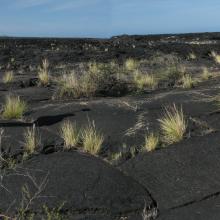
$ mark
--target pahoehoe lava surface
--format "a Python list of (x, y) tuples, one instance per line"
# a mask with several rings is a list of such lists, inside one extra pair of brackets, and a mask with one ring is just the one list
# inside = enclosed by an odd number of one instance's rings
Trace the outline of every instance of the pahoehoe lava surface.
[[(24, 38), (0, 38), (0, 113), (2, 113), (7, 94), (16, 94), (29, 105), (22, 119), (5, 119), (0, 114), (0, 128), (4, 130), (0, 143), (0, 176), (0, 215), (15, 216), (27, 206), (26, 214), (34, 214), (34, 220), (46, 218), (45, 209), (56, 212), (62, 219), (93, 220), (220, 220), (220, 113), (219, 108), (220, 74), (220, 64), (216, 63), (210, 55), (213, 50), (220, 55), (220, 33), (205, 33), (199, 34), (136, 36), (119, 36), (108, 39), (58, 39)], [(153, 74), (163, 73), (163, 62), (177, 61), (186, 68), (186, 74), (190, 73), (196, 83), (189, 89), (183, 88), (180, 80), (174, 83), (173, 79), (159, 81), (157, 89), (147, 89), (142, 92), (133, 91), (133, 82), (117, 81), (117, 78), (106, 77), (108, 82), (103, 84), (98, 94), (92, 97), (73, 98), (69, 97), (56, 98), (59, 77), (74, 70), (81, 77), (81, 66), (94, 61), (107, 64), (114, 61), (124, 70), (125, 60), (131, 57), (140, 63), (140, 72)], [(168, 146), (160, 145), (156, 150), (149, 152), (142, 150), (145, 140), (145, 136), (151, 132), (161, 135), (159, 120), (164, 113), (164, 107), (174, 104), (182, 108), (188, 125), (183, 140)], [(61, 137), (61, 126), (66, 120), (77, 125), (80, 131), (84, 130), (93, 121), (97, 130), (103, 133), (105, 139), (98, 155), (91, 155), (83, 149), (81, 139), (78, 145), (68, 150), (64, 149), (64, 141)], [(41, 139), (38, 147), (32, 155), (24, 155), (24, 132), (35, 126)], [(49, 85), (41, 86), (38, 79), (39, 66), (44, 58), (48, 59), (50, 76), (55, 79)], [(8, 71), (14, 71), (14, 82), (4, 83), (1, 76)], [(201, 80), (201, 73), (204, 66), (213, 74), (205, 80)], [(190, 52), (196, 56), (192, 60), (189, 56)]]
[(28, 185), (30, 192), (34, 194), (38, 191), (36, 187), (35, 182), (40, 185), (47, 179), (45, 185), (36, 201), (29, 209), (32, 211), (40, 213), (44, 204), (49, 208), (58, 207), (64, 202), (63, 211), (67, 215), (72, 215), (72, 218), (80, 214), (98, 216), (108, 216), (114, 219), (126, 213), (128, 215), (134, 214), (141, 210), (145, 203), (148, 206), (152, 206), (153, 202), (145, 188), (133, 180), (129, 177), (124, 175), (119, 171), (97, 158), (90, 156), (74, 152), (65, 152), (61, 153), (55, 153), (36, 157), (23, 164), (15, 171), (9, 172), (4, 179), (3, 183), (8, 189), (1, 189), (0, 194), (1, 199), (0, 206), (3, 209), (7, 209), (13, 200), (14, 202), (11, 208), (17, 207), (21, 204), (22, 198), (21, 189), (24, 183)]
[[(129, 161), (122, 166), (122, 169), (130, 175), (134, 177), (140, 183), (149, 189), (156, 201), (161, 212), (168, 210), (177, 209), (192, 204), (209, 197), (209, 195), (218, 196), (220, 179), (218, 174), (220, 165), (219, 154), (220, 150), (218, 142), (219, 142), (219, 133), (215, 133), (202, 137), (195, 137), (190, 140), (184, 141), (169, 148), (139, 156), (134, 159)], [(205, 211), (209, 214), (209, 208)]]

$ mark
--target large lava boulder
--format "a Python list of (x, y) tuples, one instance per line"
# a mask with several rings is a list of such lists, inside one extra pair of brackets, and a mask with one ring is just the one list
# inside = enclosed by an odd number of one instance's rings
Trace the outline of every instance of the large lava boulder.
[(154, 208), (154, 204), (146, 189), (131, 178), (125, 175), (121, 172), (100, 159), (86, 154), (75, 152), (60, 152), (51, 154), (37, 156), (25, 162), (14, 170), (4, 174), (2, 185), (5, 187), (0, 187), (0, 210), (6, 211), (11, 205), (10, 212), (13, 213), (20, 208), (22, 202), (27, 203), (28, 197), (34, 197), (28, 208), (31, 212), (40, 213), (45, 205), (49, 208), (59, 207), (63, 203), (62, 211), (66, 213), (79, 214), (100, 214), (106, 216), (120, 216), (124, 213), (127, 214), (137, 212), (141, 213), (145, 206)]

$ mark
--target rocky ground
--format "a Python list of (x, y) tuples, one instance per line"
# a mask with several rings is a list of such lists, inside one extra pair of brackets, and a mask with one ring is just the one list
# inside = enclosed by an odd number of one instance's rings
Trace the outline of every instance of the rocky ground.
[[(2, 77), (6, 71), (14, 71), (14, 79), (11, 83), (0, 82), (0, 101), (2, 112), (7, 94), (16, 94), (28, 103), (28, 109), (21, 119), (10, 119), (0, 118), (1, 136), (0, 158), (1, 162), (0, 183), (0, 219), (23, 219), (130, 220), (216, 220), (220, 219), (220, 113), (218, 103), (218, 98), (220, 87), (220, 66), (210, 55), (212, 51), (220, 52), (220, 33), (209, 34), (145, 36), (122, 36), (109, 39), (40, 39), (0, 38), (0, 73)], [(39, 85), (38, 74), (40, 62), (46, 58), (49, 62), (50, 77), (56, 77), (74, 69), (79, 75), (83, 63), (94, 62), (109, 63), (114, 60), (121, 68), (129, 57), (139, 61), (141, 71), (157, 75), (174, 62), (185, 66), (186, 70), (197, 82), (190, 88), (182, 88), (181, 80), (161, 80), (156, 88), (137, 91), (130, 80), (116, 80), (113, 76), (104, 82), (101, 89), (91, 97), (70, 97), (54, 98), (58, 85), (54, 81), (46, 86)], [(187, 121), (187, 128), (182, 141), (166, 146), (162, 144), (153, 151), (149, 152), (142, 150), (146, 134), (150, 131), (160, 133), (159, 119), (163, 116), (164, 107), (174, 104), (181, 106)], [(76, 123), (82, 130), (90, 121), (94, 121), (96, 127), (104, 136), (102, 147), (98, 154), (92, 155), (78, 146), (68, 150), (64, 150), (64, 141), (60, 135), (60, 126), (66, 120)], [(32, 155), (24, 156), (24, 132), (35, 124), (41, 138), (41, 143)], [(205, 66), (211, 74), (206, 80), (202, 79), (201, 74)], [(132, 77), (132, 70), (127, 78)]]

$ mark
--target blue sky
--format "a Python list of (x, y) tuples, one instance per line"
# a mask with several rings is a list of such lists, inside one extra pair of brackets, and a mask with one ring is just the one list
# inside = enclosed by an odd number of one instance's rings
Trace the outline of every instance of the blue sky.
[(15, 36), (37, 36), (41, 37), (45, 36), (52, 37), (108, 37), (123, 34), (148, 34), (171, 33), (202, 32), (207, 32), (220, 31), (220, 0), (129, 0), (0, 0), (0, 35)]

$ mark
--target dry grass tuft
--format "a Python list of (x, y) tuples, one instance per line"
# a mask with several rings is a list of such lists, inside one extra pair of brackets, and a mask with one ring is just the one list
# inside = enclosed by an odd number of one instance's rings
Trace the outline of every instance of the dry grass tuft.
[(113, 153), (110, 155), (109, 162), (112, 163), (116, 163), (120, 161), (123, 157), (123, 153), (121, 152), (115, 152), (117, 153)]
[(182, 83), (182, 87), (186, 89), (189, 89), (193, 87), (194, 86), (194, 82), (191, 76), (192, 75), (186, 74), (182, 77), (182, 81), (181, 79)]
[(159, 143), (159, 136), (154, 134), (155, 133), (151, 133), (145, 137), (145, 142), (144, 149), (145, 149), (149, 152), (155, 150)]
[(39, 80), (41, 85), (45, 86), (49, 84), (50, 79), (49, 72), (49, 63), (47, 59), (44, 59), (42, 62), (42, 66), (39, 68), (38, 75)]
[(133, 71), (138, 68), (139, 64), (140, 63), (136, 60), (132, 58), (128, 58), (125, 62), (124, 64), (124, 68), (128, 71)]
[(22, 101), (19, 96), (15, 96), (9, 95), (6, 97), (6, 101), (3, 107), (3, 111), (2, 116), (6, 119), (18, 119), (22, 118), (23, 115), (27, 108), (27, 106), (26, 102)]
[(158, 83), (157, 79), (152, 75), (148, 74), (144, 74), (137, 70), (136, 70), (134, 74), (134, 83), (136, 87), (140, 90), (142, 90), (146, 88), (147, 89), (155, 89), (157, 87)]
[(197, 57), (195, 53), (193, 52), (191, 52), (190, 54), (189, 52), (188, 59), (193, 60), (197, 59)]
[(104, 136), (98, 131), (96, 129), (94, 121), (92, 122), (94, 123), (89, 123), (89, 125), (83, 130), (81, 134), (83, 147), (85, 151), (91, 153), (93, 155), (97, 155), (100, 151), (102, 145), (104, 141)]
[(181, 65), (177, 63), (178, 64), (175, 64), (168, 66), (164, 69), (163, 68), (162, 72), (159, 72), (160, 78), (160, 79), (165, 80), (171, 80), (176, 82), (177, 81), (183, 77), (186, 71), (186, 69), (184, 65)]
[(102, 65), (101, 63), (93, 62), (89, 62), (88, 65), (88, 71), (93, 74), (94, 74), (94, 75), (99, 73), (101, 69)]
[(80, 85), (79, 80), (76, 76), (75, 72), (70, 73), (72, 74), (63, 74), (59, 80), (58, 82), (60, 87), (59, 90), (59, 96), (61, 97), (66, 96), (71, 97), (71, 96), (75, 97), (80, 95)]
[(36, 129), (35, 125), (34, 124), (32, 128), (29, 128), (25, 131), (24, 136), (24, 149), (27, 154), (33, 154), (35, 152), (36, 148), (40, 146), (40, 141), (41, 143), (40, 137)]
[(80, 81), (80, 82), (82, 90), (82, 96), (86, 97), (90, 97), (94, 96), (99, 88), (99, 79), (98, 75), (94, 75), (90, 73), (85, 73), (81, 76)]
[(14, 79), (14, 75), (13, 71), (6, 71), (3, 77), (3, 82), (7, 84), (7, 83), (11, 83)]
[(220, 64), (220, 55), (218, 54), (214, 51), (212, 51), (211, 54), (211, 56), (217, 64)]
[(208, 68), (204, 67), (202, 73), (202, 74), (201, 76), (202, 80), (207, 80), (211, 78), (212, 76), (213, 75), (209, 72)]
[(177, 108), (175, 104), (172, 107), (168, 108), (165, 109), (165, 113), (163, 117), (160, 120), (159, 118), (160, 125), (162, 132), (164, 140), (166, 143), (170, 144), (178, 142), (182, 140), (186, 131), (187, 125), (185, 117), (183, 113), (182, 108), (178, 109)]
[(79, 142), (79, 132), (76, 127), (77, 126), (69, 121), (65, 121), (62, 125), (61, 128), (61, 132), (60, 132), (62, 139), (63, 137), (64, 143), (64, 148), (67, 149), (71, 149), (72, 147), (76, 147), (76, 146)]
[(122, 72), (123, 72), (118, 63), (114, 60), (110, 61), (112, 62), (105, 63), (89, 62), (88, 65), (88, 71), (87, 75), (93, 80), (102, 84), (103, 83), (108, 83), (108, 79), (111, 79), (111, 77), (116, 76), (116, 77)]
[(76, 98), (85, 97), (90, 97), (94, 95), (97, 90), (97, 82), (93, 79), (89, 73), (85, 74), (84, 74), (81, 76), (80, 77), (75, 74), (75, 72), (71, 72), (70, 74), (63, 74), (58, 83), (59, 83), (59, 97), (64, 97), (64, 96)]

